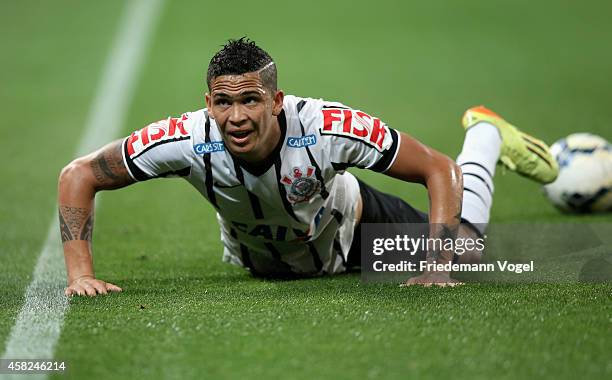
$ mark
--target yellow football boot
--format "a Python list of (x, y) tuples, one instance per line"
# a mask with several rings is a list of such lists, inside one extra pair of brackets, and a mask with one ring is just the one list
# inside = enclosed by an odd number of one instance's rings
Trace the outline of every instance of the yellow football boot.
[(483, 106), (476, 106), (467, 110), (463, 116), (462, 121), (462, 125), (466, 130), (481, 122), (486, 122), (495, 126), (498, 130), (502, 139), (502, 143), (499, 161), (510, 170), (515, 171), (519, 174), (544, 184), (551, 183), (557, 178), (559, 170), (558, 165), (549, 148), (545, 143), (533, 137), (522, 132), (495, 113)]

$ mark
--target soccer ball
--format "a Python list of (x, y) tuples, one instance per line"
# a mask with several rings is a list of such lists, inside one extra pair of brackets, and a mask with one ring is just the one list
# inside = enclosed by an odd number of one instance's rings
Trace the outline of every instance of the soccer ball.
[(612, 145), (600, 136), (588, 133), (574, 133), (554, 143), (551, 147), (551, 152), (558, 162), (560, 171), (557, 179), (552, 183), (544, 186), (544, 192), (553, 204), (562, 211), (577, 213), (612, 211)]

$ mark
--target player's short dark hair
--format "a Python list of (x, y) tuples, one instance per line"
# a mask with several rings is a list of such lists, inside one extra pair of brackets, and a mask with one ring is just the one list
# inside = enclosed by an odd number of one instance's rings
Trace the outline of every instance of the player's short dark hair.
[(262, 49), (253, 41), (245, 37), (236, 40), (231, 39), (213, 56), (209, 64), (207, 74), (207, 84), (209, 89), (213, 79), (219, 76), (226, 75), (238, 75), (261, 70), (260, 75), (264, 86), (273, 91), (277, 91), (277, 72), (276, 67), (270, 55)]

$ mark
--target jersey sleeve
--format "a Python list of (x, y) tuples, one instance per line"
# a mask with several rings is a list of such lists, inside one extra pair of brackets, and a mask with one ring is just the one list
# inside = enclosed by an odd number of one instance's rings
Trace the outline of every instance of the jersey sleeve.
[(342, 170), (348, 167), (354, 167), (365, 168), (379, 172), (384, 172), (390, 168), (396, 158), (400, 142), (400, 134), (394, 129), (389, 127), (380, 119), (364, 112), (347, 107), (340, 103), (321, 102), (311, 109), (309, 113), (315, 113), (312, 117), (324, 142), (328, 145), (329, 157), (333, 166), (338, 170)]
[(191, 127), (188, 121), (188, 115), (184, 114), (179, 118), (170, 118), (150, 124), (140, 130), (134, 132), (129, 136), (125, 138), (122, 145), (124, 162), (134, 180), (141, 181), (162, 177), (177, 176), (186, 177), (191, 173), (192, 159)]

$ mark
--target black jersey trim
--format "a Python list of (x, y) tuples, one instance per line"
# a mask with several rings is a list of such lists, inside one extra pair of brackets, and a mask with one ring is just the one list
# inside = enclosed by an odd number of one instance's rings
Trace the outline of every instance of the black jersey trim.
[(347, 266), (346, 261), (343, 254), (341, 246), (337, 238), (334, 238), (333, 243), (333, 247), (336, 254), (338, 256), (341, 258), (342, 264), (346, 269)]
[(334, 106), (328, 105), (324, 105), (323, 104), (322, 109), (351, 109), (351, 108), (343, 106)]
[(132, 158), (130, 158), (127, 149), (127, 140), (129, 137), (123, 140), (123, 153), (125, 160), (126, 165), (127, 163), (127, 168), (132, 177), (137, 181), (145, 181), (153, 178), (150, 177), (143, 171), (134, 163)]
[(221, 188), (235, 188), (241, 186), (242, 186), (242, 184), (228, 185), (224, 185), (217, 182), (214, 182), (214, 187)]
[(337, 171), (344, 171), (348, 168), (356, 166), (355, 165), (348, 163), (341, 163), (331, 162), (331, 164), (334, 170)]
[(242, 259), (243, 264), (254, 274), (257, 274), (257, 271), (256, 271), (251, 259), (249, 250), (247, 246), (243, 244), (240, 244), (240, 248)]
[[(299, 114), (304, 106), (305, 106), (306, 102), (305, 100), (300, 100), (302, 101), (298, 102), (297, 106), (297, 110), (298, 114)], [(322, 107), (325, 108), (325, 106)]]
[[(211, 160), (211, 153), (206, 153), (203, 155), (203, 159), (205, 167), (205, 184), (208, 198), (211, 203), (215, 208), (219, 209), (219, 207), (216, 198), (216, 194), (214, 190), (214, 181)], [(211, 140), (210, 137), (210, 118), (207, 112), (206, 114), (205, 131), (205, 142), (209, 144)]]
[(270, 243), (264, 243), (264, 245), (268, 250), (274, 259), (278, 261), (282, 262), (280, 252)]
[[(328, 197), (329, 193), (326, 188), (325, 183), (320, 167), (314, 158), (309, 146), (305, 146), (305, 148), (311, 164), (315, 169), (315, 176), (320, 183), (321, 187), (320, 194), (325, 201)], [(306, 102), (305, 100), (301, 100), (297, 105), (297, 117), (300, 125), (302, 136), (303, 138), (305, 135), (305, 130), (304, 126), (299, 117), (299, 114), (303, 107), (305, 106)]]
[[(243, 265), (250, 269), (254, 274), (254, 267), (251, 260), (250, 255), (250, 253), (248, 249), (244, 244), (240, 243), (239, 246), (240, 246), (241, 258)], [(230, 236), (235, 239), (237, 240), (238, 239), (236, 230), (234, 228), (230, 228)]]
[(291, 266), (282, 260), (280, 252), (277, 249), (272, 243), (264, 243), (264, 245), (268, 250), (274, 259), (278, 262), (285, 266), (287, 270), (291, 272), (292, 271)]
[(181, 169), (165, 172), (160, 174), (153, 177), (151, 177), (151, 179), (156, 178), (164, 178), (170, 176), (175, 176), (186, 177), (190, 175), (191, 173), (191, 167), (186, 167)]
[(336, 209), (332, 209), (331, 214), (336, 220), (339, 223), (337, 224), (342, 224), (343, 219), (343, 215), (340, 211)]
[(282, 178), (281, 173), (281, 169), (282, 165), (281, 163), (280, 156), (277, 156), (274, 164), (276, 176), (277, 178), (276, 183), (278, 187), (279, 194), (281, 198), (284, 207), (288, 214), (295, 220), (301, 223), (295, 214), (292, 206), (287, 197), (287, 194), (285, 186), (281, 181)]
[(318, 252), (317, 252), (316, 248), (312, 242), (308, 242), (307, 245), (311, 254), (313, 259), (313, 263), (318, 273), (322, 270), (323, 266), (323, 264), (320, 257)]
[(137, 158), (143, 154), (154, 148), (164, 144), (176, 142), (186, 140), (188, 140), (192, 137), (188, 136), (179, 136), (181, 137), (171, 138), (173, 139), (162, 140), (146, 147), (146, 148), (139, 152), (133, 157), (131, 157), (132, 160)]
[(248, 191), (249, 198), (251, 205), (252, 209), (256, 219), (264, 219), (264, 216), (260, 201), (256, 195), (250, 191), (246, 190)]
[[(362, 143), (374, 149), (380, 153), (384, 155), (384, 151), (381, 151), (378, 146), (374, 143), (373, 143), (368, 140), (364, 140), (361, 138), (356, 137), (338, 133), (327, 132), (323, 132), (321, 128), (319, 128), (319, 134), (322, 136), (335, 136), (351, 140)], [(390, 131), (394, 129), (389, 128)]]
[(264, 216), (260, 201), (256, 195), (246, 188), (245, 183), (244, 174), (240, 165), (235, 159), (233, 161), (237, 179), (240, 183), (245, 189), (249, 198), (251, 208), (256, 219), (264, 219)]
[(389, 128), (392, 138), (392, 144), (390, 148), (382, 154), (382, 157), (374, 164), (369, 169), (377, 172), (384, 172), (389, 169), (393, 162), (396, 157), (396, 153), (398, 149), (399, 143), (399, 134), (395, 129)]

